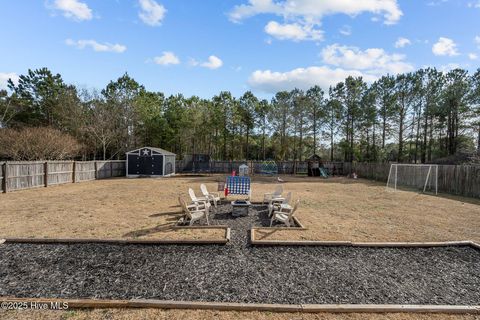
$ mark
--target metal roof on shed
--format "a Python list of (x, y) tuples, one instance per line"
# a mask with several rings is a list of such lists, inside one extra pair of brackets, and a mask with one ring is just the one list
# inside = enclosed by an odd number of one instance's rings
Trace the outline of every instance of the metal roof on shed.
[(140, 148), (127, 152), (127, 154), (138, 153), (139, 151), (140, 150), (145, 149), (149, 149), (156, 152), (161, 154), (166, 155), (176, 156), (176, 154), (166, 150), (160, 148), (152, 147), (142, 147), (144, 148)]

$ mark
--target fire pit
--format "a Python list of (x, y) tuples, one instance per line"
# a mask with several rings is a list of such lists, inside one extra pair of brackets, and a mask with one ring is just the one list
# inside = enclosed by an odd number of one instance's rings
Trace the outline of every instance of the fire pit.
[(231, 201), (232, 209), (232, 217), (248, 216), (249, 210), (250, 205), (251, 207), (251, 203), (250, 201), (242, 200)]

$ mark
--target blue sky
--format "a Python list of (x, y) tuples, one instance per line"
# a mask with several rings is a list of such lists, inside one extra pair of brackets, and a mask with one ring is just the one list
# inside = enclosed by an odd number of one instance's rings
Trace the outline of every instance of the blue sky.
[(228, 0), (96, 0), (0, 0), (0, 88), (5, 87), (7, 77), (15, 79), (30, 68), (46, 67), (62, 75), (65, 81), (86, 88), (102, 89), (110, 81), (127, 72), (149, 90), (173, 94), (179, 93), (209, 98), (223, 90), (229, 90), (237, 97), (248, 89), (262, 97), (269, 97), (278, 90), (288, 90), (297, 87), (305, 89), (317, 83), (325, 89), (349, 75), (362, 76), (370, 82), (384, 74), (411, 71), (428, 65), (447, 70), (458, 66), (473, 71), (480, 67), (480, 0)]

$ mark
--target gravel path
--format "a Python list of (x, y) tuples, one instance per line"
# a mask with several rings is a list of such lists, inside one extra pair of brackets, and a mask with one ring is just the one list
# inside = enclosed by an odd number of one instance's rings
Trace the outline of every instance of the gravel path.
[(0, 296), (122, 299), (145, 298), (168, 300), (267, 303), (284, 303), (421, 304), (480, 305), (480, 251), (469, 247), (423, 248), (296, 247), (252, 247), (248, 244), (249, 230), (252, 225), (265, 225), (269, 222), (263, 207), (256, 206), (249, 217), (232, 219), (228, 213), (231, 207), (225, 205), (212, 215), (214, 224), (228, 224), (232, 229), (232, 241), (224, 246), (130, 245), (82, 244), (59, 245), (55, 244), (0, 244)]

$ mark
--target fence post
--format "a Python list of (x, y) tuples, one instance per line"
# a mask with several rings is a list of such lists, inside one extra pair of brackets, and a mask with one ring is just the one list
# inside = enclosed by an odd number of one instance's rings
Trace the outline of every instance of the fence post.
[(46, 160), (44, 163), (44, 186), (47, 187), (48, 187), (48, 163)]
[(95, 180), (99, 179), (98, 178), (98, 174), (97, 171), (98, 173), (98, 168), (97, 161), (94, 161), (94, 172), (95, 170), (94, 175)]
[(76, 161), (73, 161), (72, 168), (72, 183), (75, 183), (76, 181)]
[(110, 165), (110, 178), (114, 177), (113, 176), (113, 166), (112, 161), (109, 161)]
[(7, 193), (7, 162), (4, 162), (2, 165), (2, 178), (3, 176), (2, 183), (2, 187), (3, 193)]

